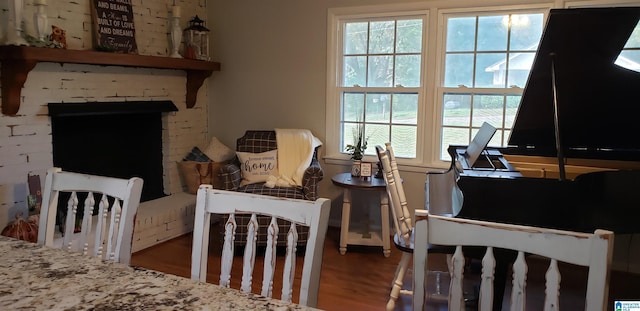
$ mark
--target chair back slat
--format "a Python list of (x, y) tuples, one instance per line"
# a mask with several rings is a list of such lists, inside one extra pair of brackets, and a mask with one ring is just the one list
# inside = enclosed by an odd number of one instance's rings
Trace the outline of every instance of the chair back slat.
[[(77, 194), (75, 191), (71, 191), (70, 197), (68, 201), (67, 201), (65, 222), (63, 240), (63, 248), (69, 251), (78, 251), (78, 249), (73, 249), (73, 238), (75, 227), (75, 221), (77, 212), (78, 202)], [(55, 209), (58, 203), (56, 202), (52, 202), (53, 209)]]
[(122, 243), (119, 239), (120, 222), (121, 222), (122, 209), (120, 205), (119, 200), (115, 200), (111, 207), (110, 218), (110, 222), (108, 228), (109, 231), (107, 240), (104, 242), (106, 245), (106, 250), (105, 254), (108, 259), (112, 260), (118, 256), (118, 249), (116, 245)]
[(545, 310), (558, 310), (559, 302), (559, 294), (560, 296), (559, 286), (561, 278), (559, 269), (558, 268), (557, 260), (551, 259), (549, 267), (545, 275), (546, 282), (545, 286), (546, 290), (545, 304), (544, 305)]
[[(38, 243), (48, 246), (62, 248), (69, 251), (79, 252), (104, 259), (129, 264), (131, 256), (131, 247), (133, 236), (134, 220), (140, 201), (143, 183), (142, 179), (135, 177), (128, 179), (117, 178), (87, 174), (67, 172), (59, 168), (52, 168), (47, 171), (43, 193), (43, 199), (38, 236)], [(63, 219), (57, 224), (58, 214), (65, 215)], [(107, 214), (111, 220), (107, 222)]]
[(414, 261), (414, 291), (413, 310), (423, 310), (428, 298), (424, 293), (427, 280), (425, 272), (428, 266), (427, 245), (431, 244), (450, 246), (456, 246), (456, 252), (453, 256), (453, 265), (449, 295), (449, 310), (461, 310), (460, 305), (461, 280), (463, 279), (463, 246), (483, 246), (487, 248), (482, 263), (482, 283), (480, 289), (479, 310), (492, 310), (493, 287), (484, 282), (493, 281), (493, 271), (495, 266), (494, 249), (502, 249), (511, 251), (518, 255), (512, 265), (512, 282), (510, 310), (524, 310), (527, 302), (526, 285), (528, 267), (526, 255), (535, 255), (548, 258), (549, 264), (545, 277), (545, 310), (556, 310), (558, 306), (559, 285), (561, 277), (557, 262), (563, 262), (588, 268), (587, 290), (585, 298), (585, 311), (606, 310), (610, 267), (612, 258), (614, 234), (610, 231), (597, 230), (593, 233), (585, 233), (457, 218), (429, 214), (426, 210), (416, 210)]
[(243, 266), (243, 270), (241, 286), (240, 290), (244, 292), (250, 293), (252, 290), (252, 280), (255, 261), (256, 251), (256, 244), (259, 227), (256, 214), (253, 213), (247, 225), (247, 242), (244, 249)]
[(108, 223), (109, 209), (109, 204), (107, 196), (103, 195), (98, 206), (98, 213), (96, 218), (97, 222), (97, 229), (95, 233), (94, 245), (97, 245), (94, 249), (93, 255), (102, 258), (106, 251), (104, 246), (104, 242), (107, 238)]
[(295, 274), (296, 264), (296, 250), (298, 239), (298, 235), (295, 224), (291, 223), (289, 231), (287, 235), (287, 243), (285, 255), (285, 260), (283, 272), (282, 300), (291, 301), (293, 293), (293, 286)]
[(388, 142), (385, 144), (386, 148), (392, 175), (395, 181), (395, 185), (397, 200), (399, 202), (398, 206), (400, 210), (398, 212), (399, 216), (398, 221), (401, 226), (402, 232), (405, 237), (408, 237), (413, 226), (412, 220), (402, 182), (394, 152), (391, 144)]
[(95, 205), (95, 200), (93, 196), (93, 193), (89, 193), (86, 198), (84, 202), (84, 212), (82, 216), (82, 221), (81, 228), (87, 228), (81, 231), (78, 240), (78, 246), (82, 245), (82, 253), (86, 256), (89, 250), (89, 242), (91, 230), (90, 229), (92, 225), (93, 213)]
[(513, 271), (512, 289), (511, 296), (511, 310), (518, 311), (523, 311), (526, 304), (526, 298), (525, 294), (526, 288), (526, 280), (528, 269), (524, 256), (524, 252), (519, 251), (515, 261), (512, 267)]
[(388, 197), (389, 198), (397, 236), (403, 239), (406, 245), (410, 245), (410, 239), (411, 231), (413, 226), (410, 212), (408, 208), (408, 204), (402, 184), (402, 180), (400, 176), (391, 144), (387, 143), (384, 150), (381, 146), (376, 146), (376, 151), (384, 172), (383, 176), (387, 185), (386, 189)]
[[(234, 218), (240, 215), (251, 215), (248, 240), (244, 250), (241, 290), (253, 292), (251, 285), (255, 256), (264, 256), (263, 284), (258, 292), (269, 297), (273, 291), (273, 276), (278, 254), (275, 250), (278, 234), (277, 223), (282, 220), (290, 222), (283, 265), (283, 285), (280, 300), (292, 301), (293, 287), (300, 286), (298, 304), (315, 307), (317, 303), (323, 246), (329, 219), (330, 200), (321, 198), (314, 201), (284, 198), (213, 189), (211, 185), (201, 185), (197, 193), (195, 221), (193, 237), (191, 279), (206, 282), (210, 222), (212, 215), (231, 215), (225, 224), (225, 235), (221, 258), (221, 268), (220, 285), (229, 287), (231, 283), (232, 262), (234, 258), (233, 245), (236, 226)], [(308, 227), (309, 233), (304, 250), (301, 276), (299, 284), (294, 284), (297, 275), (296, 270), (298, 235), (297, 226)], [(258, 232), (258, 221), (253, 222), (257, 216), (265, 216), (272, 219), (268, 226), (259, 231), (268, 231), (269, 246), (257, 248), (254, 242)], [(263, 248), (267, 254), (262, 253)]]
[[(224, 226), (224, 239), (221, 260), (221, 269), (219, 286), (230, 287), (231, 273), (233, 263), (234, 251), (234, 237), (236, 232), (237, 224), (235, 220), (235, 215), (231, 213)], [(201, 266), (198, 270), (202, 271), (206, 271), (207, 258), (208, 254), (203, 251), (198, 260)], [(200, 274), (198, 280), (201, 282), (205, 282), (206, 274)], [(208, 235), (208, 231), (202, 234)], [(209, 230), (207, 226), (204, 230)], [(195, 269), (192, 266), (192, 271)]]
[(450, 283), (450, 310), (464, 310), (465, 305), (464, 302), (463, 279), (463, 275), (465, 264), (465, 257), (462, 250), (462, 246), (457, 246), (455, 251), (451, 258), (452, 263), (451, 265), (452, 269), (451, 271), (452, 273)]
[(271, 220), (266, 231), (267, 233), (267, 243), (265, 253), (264, 265), (263, 272), (263, 282), (261, 295), (267, 297), (272, 297), (273, 286), (273, 282), (275, 271), (276, 265), (277, 237), (278, 239), (279, 228), (276, 217), (271, 217)]
[(493, 247), (487, 247), (486, 251), (482, 259), (482, 266), (480, 290), (482, 294), (479, 298), (479, 310), (488, 310), (492, 308), (493, 304), (493, 296), (494, 290), (493, 281), (494, 277), (493, 274), (495, 270), (496, 265), (496, 261), (493, 250)]

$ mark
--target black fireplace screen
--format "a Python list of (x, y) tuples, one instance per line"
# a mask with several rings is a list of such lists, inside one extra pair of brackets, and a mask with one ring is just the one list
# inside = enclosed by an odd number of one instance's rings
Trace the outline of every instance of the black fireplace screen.
[(144, 180), (141, 202), (164, 197), (163, 184), (162, 123), (162, 112), (177, 111), (176, 106), (170, 101), (146, 101), (140, 102), (63, 103), (52, 103), (48, 105), (51, 118), (53, 149), (53, 165), (67, 171), (123, 178), (140, 177)]

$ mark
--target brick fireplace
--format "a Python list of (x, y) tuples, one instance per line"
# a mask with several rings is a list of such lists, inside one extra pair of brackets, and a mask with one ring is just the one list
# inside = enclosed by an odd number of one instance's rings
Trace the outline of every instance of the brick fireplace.
[(141, 202), (164, 197), (162, 151), (162, 114), (179, 110), (171, 101), (135, 101), (133, 102), (111, 102), (79, 103), (49, 103), (48, 107), (51, 123), (52, 133), (53, 165), (70, 171), (121, 178), (140, 177), (144, 180)]
[(162, 187), (165, 194), (181, 192), (182, 186), (176, 166), (176, 162), (186, 155), (193, 146), (202, 146), (206, 142), (207, 122), (206, 87), (200, 90), (195, 108), (187, 109), (185, 101), (185, 74), (178, 70), (165, 70), (94, 66), (86, 65), (61, 65), (49, 63), (40, 63), (30, 73), (22, 93), (22, 102), (17, 116), (0, 115), (0, 128), (3, 132), (0, 141), (0, 225), (5, 224), (19, 211), (26, 212), (27, 175), (39, 175), (43, 184), (46, 170), (53, 165), (52, 121), (48, 111), (48, 103), (53, 102), (63, 103), (90, 104), (94, 101), (107, 102), (131, 102), (146, 101), (160, 104), (167, 100), (174, 103), (178, 111), (162, 113), (160, 120), (161, 134)]
[[(163, 112), (160, 118), (161, 135), (162, 190), (164, 194), (182, 193), (182, 186), (176, 165), (194, 146), (203, 146), (207, 140), (207, 122), (208, 108), (207, 81), (198, 92), (195, 107), (188, 109), (186, 105), (186, 74), (183, 70), (68, 64), (40, 62), (30, 71), (21, 92), (20, 107), (15, 116), (0, 114), (0, 226), (4, 226), (19, 212), (27, 212), (26, 198), (28, 193), (27, 179), (29, 175), (38, 175), (43, 183), (46, 170), (53, 166), (52, 121), (49, 115), (48, 103), (65, 103), (88, 104), (96, 102), (115, 103), (132, 103), (141, 101), (156, 103), (170, 101), (177, 107), (177, 111)], [(144, 2), (144, 8), (133, 6), (136, 25), (136, 37), (140, 55), (168, 56), (168, 16), (173, 1), (150, 0)], [(81, 50), (91, 49), (92, 42), (90, 12), (90, 1), (59, 0), (49, 4), (48, 9), (57, 14), (50, 14), (49, 23), (66, 29), (68, 49)], [(179, 1), (185, 16), (198, 15), (207, 16), (206, 3)], [(33, 16), (33, 6), (25, 4), (24, 17)], [(26, 32), (31, 34), (32, 30), (27, 27)], [(0, 12), (3, 19), (6, 12)]]

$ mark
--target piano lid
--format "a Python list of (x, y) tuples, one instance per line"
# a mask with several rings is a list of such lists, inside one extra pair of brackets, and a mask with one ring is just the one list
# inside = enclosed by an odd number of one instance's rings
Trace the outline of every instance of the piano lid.
[(618, 56), (640, 19), (640, 7), (622, 7), (614, 8), (555, 9), (551, 10), (521, 101), (509, 141), (511, 153), (551, 156), (556, 156), (554, 124), (551, 54), (555, 54), (555, 64), (560, 136), (565, 157), (625, 160), (640, 160), (640, 73), (620, 67), (614, 64)]

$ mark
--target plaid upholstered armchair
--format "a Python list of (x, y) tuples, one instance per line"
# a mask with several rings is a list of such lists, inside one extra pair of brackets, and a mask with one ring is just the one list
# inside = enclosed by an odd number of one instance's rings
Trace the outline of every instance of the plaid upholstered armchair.
[[(219, 172), (219, 176), (224, 190), (230, 190), (248, 193), (307, 200), (315, 200), (319, 198), (319, 182), (323, 179), (324, 174), (317, 157), (318, 147), (315, 148), (311, 162), (305, 171), (302, 180), (302, 186), (280, 187), (276, 186), (272, 188), (266, 186), (264, 182), (241, 185), (242, 177), (239, 161), (237, 157), (229, 164), (223, 166)], [(240, 152), (261, 153), (277, 149), (276, 131), (272, 130), (247, 130), (243, 136), (237, 139), (236, 151)], [(278, 246), (282, 243), (286, 243), (286, 234), (289, 229), (287, 224), (283, 223), (279, 224), (280, 230), (278, 241)], [(306, 228), (298, 228), (299, 240), (299, 245), (304, 245), (307, 238), (307, 232)], [(240, 219), (236, 217), (238, 226), (238, 230), (246, 231), (246, 225), (249, 219)], [(261, 230), (265, 230), (270, 220), (259, 217), (258, 220)], [(259, 230), (258, 243), (260, 245), (265, 243), (263, 232)], [(236, 241), (236, 245), (242, 245), (247, 242), (237, 236)]]
[[(277, 187), (269, 188), (263, 183), (256, 183), (240, 186), (242, 178), (240, 168), (240, 164), (237, 158), (229, 164), (222, 167), (219, 174), (224, 190), (228, 190), (281, 197), (311, 200), (316, 200), (318, 197), (319, 182), (323, 179), (324, 175), (323, 171), (317, 158), (317, 150), (316, 148), (311, 162), (305, 172), (302, 181), (302, 187)], [(245, 132), (245, 135), (237, 140), (236, 151), (243, 152), (260, 153), (270, 151), (277, 149), (277, 144), (275, 131), (262, 131), (250, 130)]]

